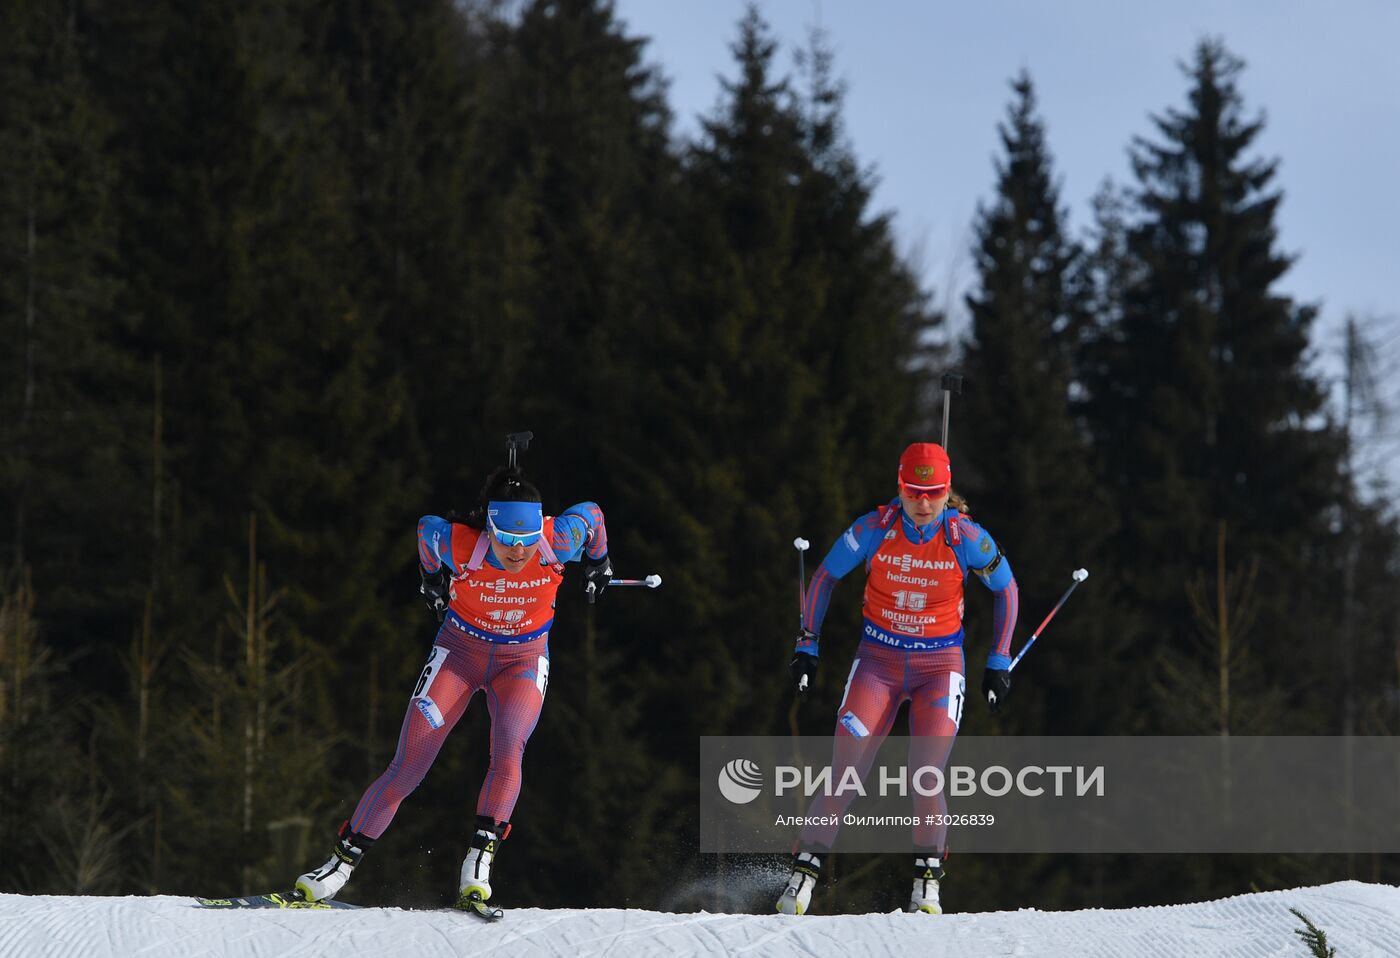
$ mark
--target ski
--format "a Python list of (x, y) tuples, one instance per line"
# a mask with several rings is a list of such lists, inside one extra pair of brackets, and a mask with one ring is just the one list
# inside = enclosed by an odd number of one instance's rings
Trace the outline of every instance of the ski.
[(333, 900), (329, 900), (313, 902), (305, 900), (299, 892), (288, 892), (230, 898), (210, 898), (196, 897), (195, 901), (202, 908), (238, 908), (319, 909), (354, 909), (358, 906)]
[(460, 896), (454, 908), (458, 910), (467, 911), (489, 922), (495, 922), (504, 917), (504, 911), (500, 908), (489, 904), (481, 898), (479, 892), (474, 891), (469, 894)]
[[(326, 900), (313, 902), (305, 900), (300, 893), (295, 892), (275, 893), (228, 898), (212, 898), (194, 897), (197, 905), (204, 908), (245, 909), (356, 909), (360, 906), (333, 900)], [(497, 921), (504, 917), (503, 909), (489, 904), (474, 892), (461, 898), (448, 910), (469, 912), (488, 922)]]

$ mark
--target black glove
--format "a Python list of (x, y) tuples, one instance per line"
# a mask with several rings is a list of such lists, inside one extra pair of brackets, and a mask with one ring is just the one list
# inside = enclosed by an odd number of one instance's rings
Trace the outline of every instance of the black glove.
[(428, 606), (436, 615), (439, 622), (443, 621), (451, 600), (451, 579), (445, 566), (441, 566), (436, 573), (430, 575), (420, 569), (421, 580), (420, 591), (425, 598)]
[[(796, 652), (789, 665), (789, 671), (794, 683), (796, 691), (801, 694), (814, 683), (818, 668), (818, 658), (812, 655), (804, 652)], [(802, 682), (805, 677), (806, 683)]]
[(997, 713), (1005, 702), (1011, 686), (1010, 670), (990, 669), (985, 669), (982, 684), (982, 690), (987, 699), (991, 713)]
[(585, 576), (586, 582), (585, 589), (590, 604), (594, 604), (613, 577), (613, 569), (607, 554), (597, 560), (589, 559), (585, 565)]
[(800, 694), (814, 683), (818, 667), (818, 659), (815, 654), (803, 650), (803, 645), (816, 650), (818, 639), (818, 635), (802, 627), (797, 638), (797, 649), (788, 667), (796, 690)]

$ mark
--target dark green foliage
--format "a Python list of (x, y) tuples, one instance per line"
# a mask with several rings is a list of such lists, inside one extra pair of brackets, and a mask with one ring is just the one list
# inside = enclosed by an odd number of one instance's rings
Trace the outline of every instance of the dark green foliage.
[[(134, 504), (136, 476), (143, 459), (130, 442), (131, 434), (149, 426), (139, 417), (143, 398), (134, 358), (119, 349), (120, 330), (109, 310), (118, 289), (113, 208), (116, 166), (107, 147), (112, 127), (83, 68), (88, 42), (66, 3), (8, 3), (0, 14), (0, 342), (0, 399), (5, 413), (0, 418), (0, 545), (6, 565), (30, 563), (44, 613), (72, 620), (99, 616), (105, 603), (124, 599), (121, 573), (112, 570), (126, 560), (125, 538), (139, 534), (139, 523), (116, 519)], [(112, 529), (117, 537), (92, 536), (93, 528)], [(87, 573), (80, 588), (75, 569)]]
[[(1084, 413), (1120, 527), (1106, 548), (1132, 615), (1122, 621), (1138, 672), (1152, 677), (1151, 695), (1131, 695), (1143, 731), (1183, 734), (1338, 734), (1337, 704), (1345, 683), (1328, 640), (1342, 612), (1337, 582), (1345, 533), (1339, 508), (1347, 499), (1340, 436), (1322, 415), (1323, 389), (1308, 365), (1308, 338), (1316, 310), (1293, 302), (1276, 289), (1291, 260), (1277, 249), (1275, 161), (1253, 158), (1264, 121), (1248, 117), (1239, 84), (1243, 64), (1215, 40), (1205, 40), (1184, 70), (1190, 85), (1187, 107), (1154, 118), (1157, 139), (1138, 138), (1132, 151), (1137, 184), (1129, 197), (1105, 190), (1091, 268), (1097, 324), (1083, 354)], [(1192, 895), (1293, 873), (1285, 859), (1220, 857), (1163, 861), (1156, 881)]]
[[(737, 26), (723, 98), (693, 143), (673, 140), (663, 78), (605, 0), (107, 3), (25, 0), (0, 9), (0, 561), (0, 822), (11, 891), (220, 894), (282, 885), (326, 855), (334, 829), (393, 755), (405, 703), (436, 626), (418, 598), (413, 533), (418, 515), (469, 509), (509, 430), (535, 430), (525, 465), (552, 514), (581, 499), (602, 503), (619, 575), (664, 574), (662, 590), (611, 593), (589, 608), (572, 572), (559, 596), (548, 701), (526, 757), (525, 785), (498, 870), (513, 904), (715, 908), (728, 862), (694, 854), (697, 735), (824, 733), (858, 633), (860, 575), (841, 585), (827, 620), (818, 686), (794, 705), (785, 668), (796, 626), (793, 535), (812, 540), (808, 572), (851, 519), (893, 496), (897, 453), (936, 421), (939, 317), (870, 202), (874, 179), (843, 132), (843, 92), (828, 40), (814, 34), (792, 76), (756, 9)], [(1018, 571), (1024, 638), (1082, 564), (1095, 576), (1018, 674), (1011, 712), (995, 727), (974, 702), (968, 730), (1082, 733), (1194, 729), (1394, 730), (1397, 530), (1393, 513), (1358, 496), (1304, 358), (1313, 314), (1273, 290), (1289, 261), (1275, 250), (1273, 165), (1247, 159), (1261, 124), (1243, 119), (1236, 61), (1212, 42), (1197, 51), (1189, 108), (1158, 120), (1159, 143), (1139, 142), (1135, 191), (1104, 190), (1096, 231), (1083, 245), (1070, 238), (1029, 77), (1016, 80), (992, 197), (979, 213), (965, 393), (952, 412), (955, 477)], [(1293, 858), (1141, 866), (1106, 858), (969, 859), (953, 862), (946, 899), (957, 908), (1138, 904), (1293, 884), (1348, 867)], [(486, 709), (475, 703), (346, 894), (362, 902), (427, 905), (450, 895), (488, 757)], [(904, 858), (833, 862), (826, 907), (892, 909), (906, 888)], [(1337, 670), (1316, 639), (1343, 607), (1327, 583), (1347, 572), (1354, 670)], [(1217, 696), (1216, 588), (1223, 579), (1230, 596), (1232, 703)], [(975, 688), (986, 649), (988, 603), (970, 586), (968, 656)]]
[[(987, 527), (1011, 563), (1019, 587), (1020, 623), (1012, 648), (1015, 652), (1071, 582), (1070, 572), (1085, 565), (1093, 579), (1073, 595), (1073, 611), (1055, 623), (1015, 672), (1012, 707), (994, 721), (974, 698), (962, 726), (970, 734), (1087, 734), (1110, 727), (1125, 734), (1140, 722), (1124, 715), (1124, 702), (1141, 698), (1143, 682), (1132, 674), (1115, 674), (1113, 664), (1129, 658), (1117, 572), (1104, 549), (1117, 523), (1094, 469), (1094, 450), (1072, 407), (1078, 391), (1079, 352), (1093, 304), (1085, 253), (1070, 237), (1030, 76), (1023, 73), (1012, 82), (1013, 99), (999, 132), (1003, 151), (996, 162), (996, 195), (978, 210), (975, 255), (979, 283), (966, 299), (972, 322), (964, 349), (965, 395), (954, 398), (950, 443), (955, 487), (969, 499), (974, 516)], [(1036, 857), (1017, 861), (1014, 870), (1040, 888), (1062, 889), (1092, 880), (1092, 864), (1077, 856)], [(991, 604), (980, 585), (968, 583), (966, 658), (970, 687), (979, 684), (987, 652)], [(958, 862), (958, 908), (991, 907), (986, 888), (995, 885), (1004, 862), (978, 855)], [(1111, 679), (1116, 696), (1092, 694), (1093, 681)]]
[(67, 663), (58, 658), (34, 616), (35, 602), (32, 579), (26, 568), (5, 577), (0, 595), (0, 723), (0, 833), (6, 836), (17, 866), (10, 883), (14, 890), (35, 893), (77, 891), (72, 880), (77, 870), (52, 862), (50, 845), (59, 845), (68, 865), (81, 857), (82, 841), (70, 842), (63, 811), (50, 798), (68, 792), (70, 786), (81, 780), (84, 761), (74, 737), (77, 717), (71, 703), (55, 698), (67, 675)]
[(1295, 933), (1316, 958), (1334, 958), (1337, 954), (1336, 949), (1328, 945), (1326, 933), (1317, 927), (1306, 915), (1296, 908), (1290, 908), (1289, 911), (1305, 924), (1303, 928), (1295, 929)]
[[(1314, 592), (1315, 570), (1329, 539), (1325, 510), (1338, 496), (1335, 435), (1315, 424), (1323, 393), (1306, 366), (1307, 335), (1316, 310), (1293, 303), (1273, 288), (1290, 263), (1276, 248), (1275, 212), (1281, 197), (1270, 188), (1277, 164), (1248, 157), (1263, 121), (1247, 118), (1236, 82), (1242, 65), (1215, 40), (1200, 44), (1188, 73), (1191, 85), (1189, 110), (1171, 110), (1154, 121), (1162, 142), (1140, 139), (1135, 143), (1136, 211), (1125, 232), (1120, 312), (1105, 319), (1087, 365), (1091, 423), (1123, 525), (1116, 539), (1118, 553), (1137, 557), (1123, 577), (1133, 600), (1162, 623), (1191, 623), (1188, 587), (1202, 570), (1213, 570), (1220, 523), (1226, 523), (1231, 555), (1262, 563), (1259, 633), (1273, 634), (1285, 618), (1297, 624), (1300, 606), (1326, 608), (1327, 598)], [(1179, 643), (1190, 630), (1167, 624), (1144, 638), (1154, 647)]]
[[(726, 83), (725, 99), (686, 158), (682, 194), (685, 247), (675, 281), (679, 309), (672, 320), (657, 328), (647, 393), (656, 397), (647, 412), (657, 500), (644, 526), (694, 556), (693, 574), (672, 599), (681, 634), (708, 647), (702, 683), (682, 683), (669, 694), (694, 703), (690, 728), (787, 730), (784, 669), (796, 620), (792, 534), (800, 530), (813, 541), (818, 556), (846, 523), (892, 494), (891, 464), (912, 420), (918, 335), (934, 322), (915, 283), (894, 254), (887, 223), (868, 214), (869, 187), (842, 141), (839, 124), (840, 92), (831, 76), (823, 41), (814, 37), (808, 94), (799, 94), (773, 68), (775, 45), (757, 12), (749, 11), (733, 47), (739, 77)], [(833, 649), (849, 648), (854, 596), (832, 618)], [(714, 635), (735, 636), (736, 642), (716, 647)], [(732, 561), (737, 543), (751, 561)]]
[[(1032, 82), (1023, 73), (1012, 85), (1015, 98), (1000, 132), (1004, 154), (997, 162), (997, 196), (978, 213), (976, 258), (980, 283), (967, 300), (972, 322), (963, 362), (968, 384), (965, 396), (954, 400), (955, 416), (963, 428), (951, 430), (955, 486), (971, 499), (973, 514), (989, 528), (1010, 561), (1019, 585), (1024, 638), (1070, 584), (1070, 573), (1081, 565), (1106, 574), (1075, 596), (1074, 626), (1059, 625), (1049, 644), (1026, 659), (1017, 707), (998, 726), (1026, 731), (1084, 730), (1102, 726), (1115, 706), (1081, 693), (1081, 662), (1112, 660), (1122, 653), (1119, 610), (1111, 603), (1117, 577), (1104, 563), (1104, 546), (1117, 523), (1093, 471), (1093, 450), (1070, 410), (1077, 384), (1078, 348), (1089, 317), (1081, 250), (1067, 235), (1043, 124), (1036, 113)], [(969, 604), (970, 634), (979, 638), (989, 632), (985, 607), (974, 586)], [(969, 672), (976, 680), (986, 654), (970, 642)], [(1055, 503), (1074, 503), (1070, 508), (1046, 508)], [(981, 721), (974, 710), (971, 729)]]

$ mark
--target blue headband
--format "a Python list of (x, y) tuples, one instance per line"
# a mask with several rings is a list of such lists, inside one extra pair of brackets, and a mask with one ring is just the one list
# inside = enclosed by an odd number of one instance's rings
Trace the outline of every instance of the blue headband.
[(539, 540), (543, 532), (542, 504), (537, 502), (503, 501), (489, 501), (487, 514), (488, 526), (495, 537), (505, 545), (529, 545)]

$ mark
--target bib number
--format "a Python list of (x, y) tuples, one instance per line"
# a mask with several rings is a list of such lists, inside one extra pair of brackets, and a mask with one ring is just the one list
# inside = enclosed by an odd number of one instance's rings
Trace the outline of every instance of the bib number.
[(445, 647), (434, 646), (431, 654), (421, 673), (411, 697), (415, 699), (428, 696), (433, 682), (438, 672), (448, 655), (448, 651)]
[(549, 659), (544, 656), (540, 656), (537, 661), (536, 678), (536, 684), (542, 698), (546, 693), (549, 675)]
[(430, 690), (435, 678), (448, 655), (448, 650), (442, 647), (435, 646), (421, 673), (410, 701), (424, 717), (431, 729), (438, 730), (444, 726), (445, 721), (440, 709), (430, 696)]
[(923, 593), (904, 590), (898, 590), (893, 593), (896, 601), (895, 605), (896, 609), (912, 611), (924, 611), (927, 606), (927, 594)]
[(960, 725), (965, 698), (966, 683), (963, 675), (956, 673), (949, 673), (948, 715), (956, 727)]

